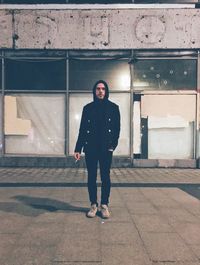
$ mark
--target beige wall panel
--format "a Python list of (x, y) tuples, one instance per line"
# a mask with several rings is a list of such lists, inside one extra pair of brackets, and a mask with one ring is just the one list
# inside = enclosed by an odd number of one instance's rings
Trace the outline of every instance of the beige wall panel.
[(16, 48), (39, 48), (62, 49), (72, 48), (95, 49), (106, 49), (141, 48), (145, 49), (154, 48), (200, 48), (200, 10), (196, 9), (156, 9), (110, 10), (20, 10), (14, 11), (15, 39), (15, 44)]
[(146, 96), (142, 96), (141, 107), (141, 116), (145, 118), (148, 116), (151, 116), (159, 118), (165, 117), (169, 115), (170, 116), (174, 116), (174, 115), (182, 117), (184, 119), (189, 122), (195, 120), (196, 114), (195, 105), (196, 107), (196, 96), (194, 95), (162, 95), (144, 95)]
[(13, 38), (12, 40), (13, 35), (12, 18), (12, 13), (8, 11), (0, 10), (0, 48), (12, 48), (13, 44)]
[(28, 135), (30, 131), (31, 127), (31, 121), (29, 120), (24, 120), (22, 119), (17, 117), (17, 106), (16, 97), (10, 96), (5, 96), (5, 102), (4, 100), (5, 106), (5, 119), (4, 123), (5, 131), (5, 135)]

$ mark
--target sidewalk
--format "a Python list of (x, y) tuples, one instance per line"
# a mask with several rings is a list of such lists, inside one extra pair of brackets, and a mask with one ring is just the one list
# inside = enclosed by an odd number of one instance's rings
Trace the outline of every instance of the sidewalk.
[(64, 169), (30, 168), (0, 168), (0, 265), (116, 265), (200, 265), (200, 169), (153, 169), (115, 168), (111, 170), (112, 186), (110, 203), (111, 219), (103, 220), (98, 216), (93, 219), (86, 218), (85, 214), (89, 205), (86, 183), (87, 179), (85, 169), (68, 168)]

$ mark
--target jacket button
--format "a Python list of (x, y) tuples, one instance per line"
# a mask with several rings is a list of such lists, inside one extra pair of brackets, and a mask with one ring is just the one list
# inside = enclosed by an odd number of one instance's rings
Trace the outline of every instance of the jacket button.
[(89, 134), (90, 132), (88, 129), (87, 133)]
[(110, 123), (111, 119), (111, 118), (108, 119)]
[(110, 128), (109, 131), (108, 129), (109, 133), (111, 132)]
[(90, 123), (90, 120), (88, 118), (88, 123)]
[(85, 142), (86, 146), (88, 143), (89, 142)]

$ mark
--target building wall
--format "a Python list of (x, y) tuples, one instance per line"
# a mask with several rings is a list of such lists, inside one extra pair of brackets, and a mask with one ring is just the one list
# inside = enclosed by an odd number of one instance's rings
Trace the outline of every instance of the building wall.
[[(16, 50), (21, 49), (53, 49), (57, 50), (61, 49), (65, 50), (70, 49), (100, 50), (143, 49), (147, 51), (150, 50), (174, 49), (178, 50), (183, 49), (191, 50), (200, 48), (200, 10), (196, 9), (129, 9), (86, 9), (82, 10), (70, 9), (31, 9), (10, 9), (0, 10), (0, 48)], [(199, 142), (199, 150), (200, 148), (200, 140)], [(199, 131), (196, 132), (199, 136)]]
[(192, 49), (200, 47), (200, 10), (196, 9), (166, 9), (123, 9), (113, 10), (109, 9), (101, 10), (43, 10), (0, 10), (0, 30), (3, 34), (0, 34), (0, 48), (6, 48), (29, 49), (109, 49), (167, 49)]

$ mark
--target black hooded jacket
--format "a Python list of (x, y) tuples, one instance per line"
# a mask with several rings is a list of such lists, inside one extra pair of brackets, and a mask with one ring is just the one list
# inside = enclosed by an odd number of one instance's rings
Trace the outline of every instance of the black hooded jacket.
[[(78, 138), (75, 148), (75, 152), (81, 153), (83, 147), (83, 152), (87, 153), (88, 152), (107, 151), (110, 149), (115, 149), (118, 144), (118, 140), (120, 132), (120, 114), (118, 105), (108, 100), (109, 95), (109, 91), (107, 83), (103, 80), (99, 80), (93, 87), (93, 102), (90, 103), (84, 106), (81, 121)], [(105, 96), (103, 100), (98, 99), (96, 96), (96, 88), (98, 83), (103, 83), (105, 86)]]

